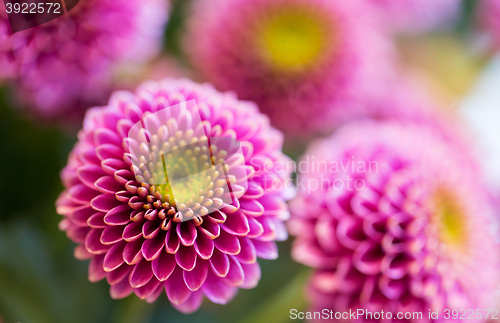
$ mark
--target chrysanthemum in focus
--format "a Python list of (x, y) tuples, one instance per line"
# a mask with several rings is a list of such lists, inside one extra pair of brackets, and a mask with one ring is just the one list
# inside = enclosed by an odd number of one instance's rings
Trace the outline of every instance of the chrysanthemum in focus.
[[(164, 291), (174, 306), (183, 312), (194, 312), (200, 305), (204, 295), (214, 303), (225, 304), (234, 296), (239, 288), (254, 288), (260, 279), (260, 269), (256, 258), (274, 259), (278, 256), (275, 241), (286, 239), (287, 235), (283, 221), (290, 216), (284, 199), (285, 185), (279, 185), (289, 177), (289, 173), (274, 167), (279, 163), (283, 164), (288, 159), (280, 152), (283, 134), (270, 127), (268, 118), (259, 112), (254, 104), (236, 100), (233, 96), (217, 92), (210, 85), (199, 85), (188, 80), (166, 79), (160, 82), (151, 81), (143, 84), (135, 93), (118, 92), (113, 95), (107, 107), (89, 109), (77, 142), (61, 175), (66, 189), (57, 201), (57, 211), (65, 217), (59, 226), (78, 246), (75, 250), (75, 256), (80, 259), (91, 259), (88, 278), (93, 282), (106, 278), (111, 287), (110, 291), (112, 298), (123, 298), (132, 293), (152, 303)], [(183, 154), (167, 155), (167, 147), (180, 148), (208, 137), (235, 139), (240, 142), (243, 157), (226, 161), (224, 170), (212, 172), (207, 176), (189, 178), (173, 189), (172, 174), (189, 175), (189, 170), (212, 159), (202, 147), (184, 150)], [(144, 123), (150, 145), (145, 143), (137, 144), (129, 134), (134, 125)], [(227, 151), (214, 149), (212, 140), (210, 152), (215, 160), (227, 156)], [(201, 123), (194, 125), (195, 111), (186, 104), (195, 100)], [(223, 197), (233, 193), (237, 199), (231, 204), (223, 204)], [(148, 161), (150, 154), (162, 157), (163, 165)], [(162, 184), (154, 184), (164, 176), (168, 180)], [(164, 168), (174, 170), (159, 175)], [(244, 181), (248, 183), (244, 191), (240, 184)], [(224, 189), (226, 182), (232, 189)], [(266, 184), (269, 180), (276, 185)]]
[(66, 121), (69, 115), (82, 116), (85, 109), (94, 104), (103, 104), (110, 91), (110, 83), (114, 68), (120, 63), (129, 61), (142, 62), (156, 55), (161, 47), (163, 29), (168, 17), (168, 0), (121, 0), (117, 1), (105, 0), (81, 0), (77, 6), (66, 14), (42, 25), (13, 34), (4, 5), (0, 3), (0, 80), (15, 80), (19, 100), (32, 108), (40, 116), (50, 119), (64, 116)]
[(288, 135), (304, 137), (319, 129), (328, 130), (356, 108), (356, 100), (378, 89), (382, 77), (392, 73), (392, 49), (390, 43), (372, 12), (373, 8), (363, 1), (318, 0), (199, 0), (193, 3), (193, 14), (188, 23), (188, 33), (184, 46), (192, 61), (202, 75), (221, 90), (235, 90), (240, 98), (257, 102), (262, 111), (269, 115), (274, 125)]
[[(308, 290), (313, 310), (330, 309), (337, 311), (361, 310), (394, 314), (386, 321), (397, 321), (396, 312), (423, 312), (423, 318), (414, 322), (429, 322), (428, 311), (440, 311), (439, 321), (454, 321), (444, 317), (444, 309), (490, 308), (498, 280), (498, 251), (490, 224), (492, 210), (487, 191), (481, 182), (481, 174), (468, 162), (463, 162), (468, 150), (458, 150), (454, 144), (450, 146), (443, 136), (427, 127), (394, 123), (362, 122), (344, 126), (332, 138), (315, 143), (304, 156), (308, 169), (298, 176), (303, 189), (291, 204), (292, 216), (289, 227), (292, 234), (297, 236), (292, 253), (294, 260), (315, 268)], [(370, 321), (368, 317), (362, 316), (359, 321)]]

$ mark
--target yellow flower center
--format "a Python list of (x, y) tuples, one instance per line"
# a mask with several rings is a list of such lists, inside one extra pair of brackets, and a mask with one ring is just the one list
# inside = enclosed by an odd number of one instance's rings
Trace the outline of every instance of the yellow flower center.
[(315, 12), (309, 9), (305, 8), (298, 10), (289, 10), (285, 11), (281, 10), (270, 13), (260, 25), (257, 31), (257, 47), (263, 60), (277, 71), (300, 72), (306, 70), (316, 63), (326, 49), (328, 42), (324, 19)]
[(435, 217), (436, 215), (436, 221), (440, 230), (441, 238), (445, 243), (453, 245), (462, 245), (466, 238), (466, 226), (463, 211), (459, 203), (449, 191), (441, 190), (435, 194), (434, 199), (436, 210)]
[(224, 174), (220, 174), (220, 169), (214, 167), (217, 163), (222, 164), (227, 153), (225, 150), (218, 150), (216, 146), (212, 145), (209, 151), (205, 136), (204, 140), (180, 148), (176, 148), (158, 158), (155, 164), (151, 164), (154, 183), (163, 183), (154, 185), (156, 190), (167, 202), (178, 204), (189, 204), (190, 201), (195, 201), (201, 196), (205, 197), (213, 189), (223, 187), (225, 183)]

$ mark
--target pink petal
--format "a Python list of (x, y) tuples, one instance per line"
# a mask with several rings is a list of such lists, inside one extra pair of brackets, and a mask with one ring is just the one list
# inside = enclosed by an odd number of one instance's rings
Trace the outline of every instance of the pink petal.
[(264, 210), (265, 215), (272, 216), (276, 217), (281, 215), (282, 211), (288, 213), (288, 207), (286, 203), (281, 198), (277, 198), (277, 196), (273, 194), (267, 194), (265, 195), (264, 195), (258, 200), (265, 210), (265, 212)]
[(94, 214), (87, 220), (88, 227), (89, 226), (94, 229), (102, 229), (106, 227), (107, 227), (107, 225), (104, 221), (104, 219), (105, 213), (101, 212), (98, 212)]
[(88, 234), (91, 230), (91, 228), (87, 227), (78, 227), (76, 226), (72, 228), (69, 228), (67, 232), (67, 236), (73, 241), (77, 243), (84, 243)]
[(108, 211), (105, 217), (104, 218), (105, 223), (109, 225), (122, 225), (126, 224), (130, 222), (130, 215), (132, 211), (132, 210), (129, 206), (125, 204), (121, 204), (121, 205), (115, 207)]
[(117, 171), (127, 168), (127, 164), (123, 161), (119, 159), (111, 158), (109, 158), (101, 162), (101, 166), (102, 168), (106, 173), (110, 175), (114, 175)]
[(264, 189), (258, 184), (254, 182), (250, 181), (248, 183), (248, 187), (243, 198), (246, 199), (255, 199), (260, 197), (264, 195)]
[(237, 286), (241, 285), (244, 281), (244, 273), (242, 268), (240, 264), (234, 257), (230, 255), (229, 257), (230, 267), (228, 273), (225, 277), (224, 282), (225, 283), (231, 286)]
[(75, 209), (77, 207), (81, 205), (81, 203), (76, 203), (70, 199), (70, 198), (67, 191), (65, 189), (59, 196), (56, 201), (56, 209), (57, 213), (58, 213), (65, 216), (69, 216)]
[(104, 128), (97, 128), (94, 132), (94, 140), (97, 146), (108, 143), (111, 144), (118, 146), (121, 146), (122, 144), (120, 137), (114, 132), (108, 129)]
[(251, 264), (247, 264), (241, 263), (244, 273), (244, 281), (240, 286), (241, 288), (250, 289), (256, 287), (261, 277), (261, 270), (259, 265), (258, 262), (256, 262)]
[(151, 239), (155, 237), (156, 237), (160, 230), (160, 228), (161, 222), (156, 220), (151, 221), (151, 220), (145, 222), (142, 228), (143, 237), (146, 239)]
[(255, 239), (251, 241), (254, 244), (256, 251), (258, 257), (265, 259), (273, 260), (278, 258), (278, 250), (275, 242), (271, 241), (260, 241)]
[(152, 261), (152, 269), (154, 274), (158, 280), (163, 281), (167, 280), (174, 270), (176, 266), (175, 256), (171, 254), (167, 253), (161, 253), (156, 259)]
[(264, 213), (264, 209), (263, 205), (256, 200), (246, 200), (242, 199), (240, 202), (240, 211), (247, 215), (256, 217), (260, 216)]
[(213, 240), (212, 240), (204, 234), (200, 234), (195, 241), (194, 247), (199, 257), (203, 259), (208, 259), (212, 256), (214, 249), (214, 244)]
[(197, 231), (195, 226), (192, 221), (188, 221), (177, 224), (176, 230), (181, 242), (184, 246), (192, 246), (194, 243), (196, 239), (197, 235)]
[(110, 194), (114, 194), (122, 190), (123, 190), (123, 186), (119, 183), (118, 183), (114, 177), (108, 176), (103, 176), (95, 181), (95, 186), (101, 193), (106, 194), (106, 193)]
[(369, 275), (375, 275), (381, 272), (382, 262), (385, 254), (380, 245), (369, 241), (361, 243), (354, 253), (352, 257), (352, 262), (354, 267), (364, 274)]
[(163, 233), (152, 239), (149, 239), (144, 242), (142, 246), (142, 251), (144, 258), (150, 261), (156, 259), (163, 250), (163, 248), (165, 244), (165, 234)]
[(259, 240), (268, 241), (272, 241), (276, 240), (277, 235), (276, 230), (277, 232), (277, 229), (274, 223), (270, 218), (266, 217), (260, 217), (256, 219), (262, 226), (264, 231), (261, 236), (258, 237)]
[(219, 224), (225, 222), (227, 218), (227, 215), (219, 210), (215, 210), (206, 217), (205, 218), (206, 220), (209, 216), (210, 218), (210, 220), (212, 220)]
[(143, 222), (132, 222), (126, 226), (123, 232), (123, 238), (128, 242), (134, 241), (141, 237), (143, 234), (142, 232)]
[(161, 283), (161, 282), (154, 277), (144, 286), (135, 289), (135, 293), (139, 298), (144, 299), (148, 298), (149, 296), (157, 290)]
[(202, 289), (208, 299), (217, 304), (225, 304), (229, 301), (235, 296), (237, 292), (237, 288), (227, 285), (223, 283), (223, 279), (216, 276), (210, 272), (208, 275), (207, 279), (203, 285)]
[(126, 276), (123, 280), (118, 283), (111, 286), (110, 288), (110, 292), (111, 298), (116, 299), (120, 299), (124, 298), (128, 296), (133, 292), (133, 288), (131, 287), (129, 282)]
[(171, 229), (167, 232), (165, 240), (166, 240), (165, 247), (165, 248), (168, 253), (175, 254), (179, 250), (180, 242), (176, 232)]
[(127, 204), (131, 201), (130, 200), (134, 195), (129, 192), (125, 190), (121, 190), (123, 191), (116, 192), (115, 195), (116, 199), (121, 202), (125, 204)]
[(87, 222), (90, 217), (96, 213), (96, 211), (89, 206), (91, 205), (85, 205), (74, 209), (74, 210), (70, 215), (71, 220), (76, 224), (80, 226), (87, 226)]
[(250, 264), (256, 262), (257, 258), (256, 250), (254, 245), (250, 239), (246, 237), (238, 237), (241, 248), (241, 250), (239, 254), (235, 256), (238, 261), (244, 263)]
[(114, 177), (120, 184), (124, 185), (131, 180), (135, 180), (135, 177), (133, 173), (129, 170), (125, 169), (120, 169), (122, 170), (119, 170), (114, 173)]
[(79, 156), (82, 161), (84, 164), (93, 165), (97, 165), (101, 162), (100, 161), (97, 157), (94, 147), (91, 147), (91, 148), (83, 150)]
[(122, 240), (124, 239), (122, 237), (125, 226), (107, 226), (103, 231), (100, 239), (102, 244), (112, 244)]
[(177, 266), (170, 277), (165, 283), (165, 287), (167, 295), (170, 301), (174, 304), (180, 304), (186, 301), (192, 293), (185, 284), (183, 277), (183, 270)]
[(152, 272), (151, 262), (148, 261), (144, 259), (142, 259), (134, 268), (130, 276), (130, 285), (134, 288), (138, 288), (145, 285), (146, 284), (150, 281), (153, 276), (153, 270)]
[(154, 303), (165, 289), (165, 284), (162, 282), (157, 288), (157, 289), (150, 294), (146, 299), (146, 302), (152, 304), (150, 303)]
[(254, 238), (258, 237), (263, 234), (264, 230), (264, 229), (260, 223), (255, 218), (251, 217), (247, 217), (247, 222), (248, 220), (250, 230), (248, 234), (246, 235), (250, 238)]
[(123, 251), (125, 247), (126, 243), (127, 242), (122, 242), (114, 244), (106, 254), (104, 258), (103, 267), (106, 272), (109, 272), (114, 270), (121, 266), (124, 262), (123, 257)]
[(88, 233), (85, 239), (85, 246), (87, 250), (88, 251), (93, 254), (102, 254), (108, 251), (110, 247), (110, 246), (103, 245), (100, 240), (100, 236), (102, 235), (103, 230), (101, 229), (91, 229)]
[(395, 280), (403, 278), (409, 271), (409, 268), (413, 261), (410, 257), (404, 254), (396, 254), (392, 255), (385, 255), (385, 256), (382, 262), (382, 270), (383, 274), (387, 277)]
[(123, 258), (127, 264), (131, 265), (136, 264), (143, 258), (142, 251), (141, 252), (142, 245), (144, 241), (143, 239), (138, 239), (138, 240), (131, 242), (127, 243), (127, 244), (124, 249), (123, 254)]
[(194, 247), (186, 247), (182, 245), (181, 245), (178, 251), (175, 255), (175, 259), (176, 259), (178, 265), (183, 269), (189, 271), (193, 269), (195, 267), (196, 263), (197, 256)]
[(134, 195), (134, 196), (131, 197), (127, 203), (132, 209), (139, 210), (143, 210), (143, 207), (145, 203), (142, 197)]
[[(123, 280), (124, 278), (129, 276), (130, 273), (133, 268), (133, 266), (129, 266), (128, 264), (124, 263), (116, 269), (112, 271), (107, 273), (106, 277), (109, 284), (112, 285), (116, 284)], [(127, 278), (127, 282), (128, 284), (128, 280)]]
[(244, 236), (248, 234), (250, 230), (249, 224), (246, 216), (240, 212), (236, 212), (228, 215), (226, 220), (221, 226), (225, 231), (234, 235), (240, 236)]
[(105, 175), (105, 174), (101, 167), (97, 165), (93, 164), (87, 164), (89, 165), (84, 165), (79, 167), (77, 171), (77, 175), (81, 182), (85, 184), (88, 187), (93, 189), (95, 188), (94, 183), (100, 178)]
[(207, 235), (210, 239), (214, 239), (218, 237), (220, 234), (220, 227), (218, 223), (213, 220), (210, 216), (205, 216), (203, 222), (198, 228), (201, 232), (202, 233)]
[(202, 291), (198, 291), (190, 294), (189, 298), (184, 302), (178, 305), (174, 304), (173, 305), (176, 309), (185, 314), (189, 314), (194, 312), (201, 306), (203, 299), (203, 293)]
[(74, 255), (76, 259), (81, 260), (87, 260), (91, 258), (92, 258), (93, 255), (87, 251), (83, 245), (78, 245), (74, 250)]
[(388, 298), (392, 300), (396, 300), (401, 298), (407, 290), (407, 281), (403, 279), (401, 280), (394, 280), (387, 277), (381, 277), (379, 284), (380, 291)]
[(230, 264), (228, 256), (224, 253), (216, 249), (215, 249), (212, 256), (209, 261), (214, 272), (217, 276), (224, 277), (226, 276), (229, 270)]
[(238, 254), (241, 250), (241, 246), (240, 245), (237, 237), (231, 234), (226, 232), (222, 229), (219, 237), (214, 240), (215, 247), (221, 251), (227, 254), (231, 254), (234, 255)]
[(90, 262), (88, 275), (89, 281), (94, 283), (99, 281), (105, 278), (106, 277), (106, 273), (103, 268), (103, 265), (104, 255), (99, 255), (93, 257)]
[(115, 198), (114, 194), (100, 194), (91, 200), (91, 205), (95, 210), (103, 212), (107, 212), (118, 206), (122, 204)]
[(119, 159), (123, 157), (123, 153), (124, 153), (123, 149), (114, 145), (108, 144), (104, 144), (99, 146), (96, 148), (96, 153), (99, 159), (101, 160), (105, 160), (110, 158), (114, 158)]
[(76, 202), (76, 203), (85, 204), (89, 203), (90, 201), (97, 197), (99, 197), (99, 192), (96, 190), (87, 187), (86, 185), (82, 184), (78, 184), (73, 186), (68, 190), (68, 195), (67, 195), (70, 200)]
[(186, 286), (192, 291), (198, 290), (203, 284), (207, 276), (208, 272), (208, 261), (201, 259), (199, 259), (196, 264), (193, 270), (189, 271), (183, 271), (183, 275)]

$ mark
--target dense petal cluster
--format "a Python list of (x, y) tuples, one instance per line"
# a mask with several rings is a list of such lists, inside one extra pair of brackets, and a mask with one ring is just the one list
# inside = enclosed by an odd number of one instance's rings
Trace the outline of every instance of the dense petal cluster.
[[(95, 108), (88, 111), (79, 138), (61, 175), (65, 188), (57, 202), (57, 211), (65, 217), (59, 225), (78, 246), (75, 250), (75, 256), (80, 259), (91, 259), (88, 278), (93, 282), (106, 278), (111, 287), (110, 291), (112, 298), (122, 298), (134, 293), (141, 298), (153, 302), (164, 290), (175, 307), (184, 312), (194, 312), (200, 305), (205, 294), (214, 303), (224, 304), (234, 296), (238, 288), (254, 288), (260, 279), (260, 268), (256, 258), (273, 259), (277, 257), (277, 248), (274, 240), (286, 240), (287, 234), (283, 221), (288, 219), (289, 213), (285, 202), (284, 185), (266, 185), (266, 180), (281, 184), (290, 176), (289, 172), (274, 167), (289, 160), (281, 153), (282, 133), (270, 127), (268, 118), (260, 113), (253, 103), (239, 101), (231, 95), (219, 93), (208, 85), (200, 85), (185, 79), (166, 79), (159, 82), (149, 81), (140, 86), (135, 94), (128, 92), (115, 92), (107, 107)], [(190, 189), (196, 185), (191, 199), (172, 199), (172, 190), (164, 185), (151, 184), (157, 174), (153, 164), (142, 161), (146, 153), (132, 154), (134, 150), (165, 156), (163, 162), (176, 172), (184, 172), (189, 167), (207, 160), (203, 155), (203, 147), (186, 149), (185, 155), (175, 158), (163, 152), (169, 147), (180, 147), (207, 137), (232, 138), (240, 142), (244, 161), (226, 160), (227, 180), (221, 180), (220, 172), (211, 172), (209, 177), (184, 185)], [(134, 144), (129, 134), (134, 124), (139, 122), (149, 123), (151, 146)], [(230, 181), (235, 200), (233, 204), (223, 204), (222, 197), (228, 193), (222, 184)], [(195, 113), (186, 103), (194, 101), (202, 121), (197, 127), (189, 128)], [(216, 160), (225, 152), (214, 150), (213, 141), (209, 151)], [(243, 190), (238, 184), (247, 180), (247, 187)], [(141, 163), (137, 169), (134, 160)]]
[(495, 0), (485, 0), (477, 3), (479, 7), (477, 17), (478, 22), (484, 30), (485, 30), (489, 33), (494, 45), (498, 48), (500, 48), (500, 19), (498, 18), (500, 14), (500, 2)]
[[(458, 150), (455, 143), (451, 143), (430, 127), (389, 122), (378, 123), (366, 121), (344, 126), (333, 137), (317, 142), (307, 152), (304, 158), (307, 168), (303, 166), (299, 178), (302, 185), (301, 191), (291, 205), (292, 215), (289, 225), (290, 233), (297, 236), (292, 253), (294, 259), (315, 269), (309, 284), (309, 294), (314, 310), (329, 309), (340, 311), (361, 309), (373, 312), (391, 312), (394, 316), (389, 321), (397, 321), (396, 312), (423, 312), (423, 319), (414, 322), (429, 322), (428, 309), (441, 312), (439, 321), (448, 321), (442, 315), (444, 309), (488, 308), (491, 304), (498, 279), (498, 266), (499, 256), (490, 225), (492, 210), (487, 191), (481, 182), (481, 173), (468, 161), (467, 150)], [(359, 321), (371, 321), (369, 317), (362, 316)]]
[(387, 22), (390, 28), (397, 32), (406, 32), (411, 33), (427, 31), (441, 27), (445, 27), (458, 18), (460, 14), (461, 4), (461, 0), (442, 0), (438, 1), (432, 0), (408, 0), (404, 1), (394, 0), (370, 0), (373, 4), (380, 12), (383, 20)]
[(168, 2), (164, 0), (81, 0), (77, 6), (66, 14), (42, 25), (13, 34), (3, 2), (0, 6), (0, 80), (11, 79), (16, 80), (19, 99), (35, 109), (41, 117), (52, 118), (74, 114), (82, 116), (85, 109), (94, 104), (103, 104), (109, 93), (113, 69), (118, 63), (127, 61), (142, 62), (152, 57), (160, 51), (164, 26), (168, 17)]
[(255, 101), (263, 111), (270, 116), (273, 124), (288, 135), (305, 138), (309, 133), (320, 130), (328, 130), (357, 108), (358, 100), (377, 91), (382, 84), (382, 79), (392, 74), (393, 50), (389, 39), (380, 26), (380, 22), (372, 12), (373, 8), (364, 1), (320, 0), (198, 0), (193, 3), (193, 14), (188, 23), (188, 34), (185, 40), (185, 49), (193, 63), (205, 78), (222, 90), (235, 90), (240, 98)]

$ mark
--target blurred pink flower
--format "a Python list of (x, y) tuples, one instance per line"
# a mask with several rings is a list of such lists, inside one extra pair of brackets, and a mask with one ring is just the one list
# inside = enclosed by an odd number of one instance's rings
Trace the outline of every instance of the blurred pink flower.
[(460, 16), (461, 4), (461, 0), (369, 0), (373, 3), (374, 7), (380, 11), (382, 18), (388, 25), (391, 29), (397, 32), (412, 33), (425, 32), (434, 29), (448, 26), (455, 21)]
[(162, 0), (84, 0), (68, 13), (42, 25), (13, 34), (9, 22), (3, 1), (0, 5), (0, 79), (15, 80), (19, 100), (32, 108), (37, 115), (49, 119), (61, 117), (67, 120), (70, 115), (82, 116), (85, 109), (94, 104), (103, 104), (109, 95), (111, 78), (113, 71), (119, 63), (131, 61), (142, 62), (151, 58), (160, 51), (163, 34), (163, 29), (168, 17), (168, 1)]
[(202, 75), (221, 90), (235, 90), (240, 98), (255, 101), (264, 113), (269, 115), (274, 125), (286, 134), (304, 139), (311, 133), (320, 130), (330, 131), (350, 110), (355, 109), (359, 99), (379, 90), (383, 85), (381, 79), (393, 74), (393, 50), (391, 42), (380, 26), (380, 22), (372, 12), (373, 8), (364, 1), (320, 0), (200, 0), (193, 2), (193, 13), (188, 22), (188, 33), (183, 45), (192, 62)]
[[(208, 85), (200, 85), (188, 80), (166, 79), (160, 82), (148, 81), (138, 88), (135, 94), (127, 92), (115, 92), (106, 107), (94, 108), (88, 111), (79, 138), (61, 175), (65, 190), (57, 201), (57, 212), (65, 216), (59, 225), (78, 246), (74, 255), (79, 259), (91, 259), (88, 278), (93, 282), (106, 278), (111, 287), (110, 291), (112, 298), (123, 298), (132, 293), (152, 303), (164, 290), (174, 306), (182, 312), (194, 312), (200, 305), (204, 295), (215, 303), (224, 304), (233, 298), (239, 288), (254, 288), (260, 279), (260, 268), (256, 258), (275, 259), (278, 255), (275, 240), (286, 240), (287, 234), (283, 221), (288, 219), (289, 213), (283, 195), (283, 187), (264, 185), (267, 178), (279, 184), (289, 178), (289, 173), (276, 169), (275, 165), (289, 160), (281, 153), (282, 134), (270, 126), (268, 118), (259, 112), (254, 104), (236, 100), (232, 95), (219, 93)], [(248, 180), (248, 188), (235, 204), (218, 210), (214, 208), (220, 199), (213, 197), (228, 193), (219, 187), (220, 177), (213, 178), (200, 192), (204, 193), (183, 204), (176, 199), (174, 204), (161, 185), (150, 185), (143, 179), (156, 174), (151, 167), (142, 173), (145, 178), (135, 176), (127, 143), (129, 131), (133, 125), (147, 117), (161, 126), (151, 133), (152, 150), (159, 155), (158, 148), (169, 144), (182, 146), (182, 142), (193, 141), (203, 133), (210, 137), (234, 138), (240, 142), (244, 158), (238, 163), (228, 162), (225, 169), (239, 174), (234, 181)], [(194, 118), (193, 109), (182, 113), (173, 108), (166, 113), (166, 122), (151, 117), (159, 110), (193, 100), (197, 103), (202, 122), (196, 129), (180, 130)], [(188, 158), (167, 160), (176, 169), (184, 170)], [(189, 212), (195, 216), (191, 220), (179, 222)], [(232, 182), (232, 191), (238, 193), (237, 185)]]
[(500, 49), (500, 1), (496, 0), (484, 0), (478, 2), (478, 10), (477, 19), (480, 26), (489, 33), (494, 46)]
[[(490, 223), (492, 207), (479, 170), (470, 163), (467, 146), (457, 150), (457, 142), (451, 142), (434, 128), (415, 124), (365, 121), (343, 126), (333, 137), (314, 143), (304, 156), (305, 165), (298, 179), (300, 192), (291, 204), (292, 218), (289, 222), (289, 232), (297, 237), (293, 244), (292, 255), (295, 260), (315, 269), (308, 287), (309, 296), (314, 310), (330, 309), (336, 311), (363, 309), (373, 312), (391, 312), (395, 322), (397, 312), (423, 312), (423, 319), (414, 322), (429, 322), (428, 311), (440, 311), (439, 321), (453, 321), (444, 319), (444, 309), (463, 309), (490, 308), (498, 278), (499, 253)], [(360, 316), (361, 323), (370, 320)]]

